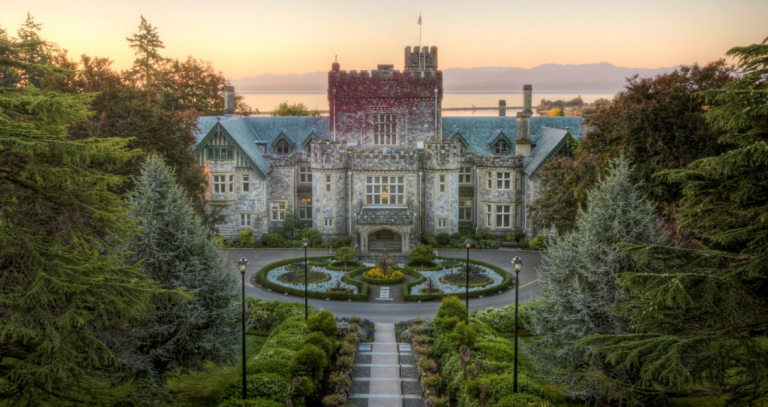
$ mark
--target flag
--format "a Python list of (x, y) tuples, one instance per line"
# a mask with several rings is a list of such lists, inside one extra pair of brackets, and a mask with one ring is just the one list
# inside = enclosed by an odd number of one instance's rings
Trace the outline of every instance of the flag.
[(417, 24), (420, 25), (422, 25), (422, 19), (420, 14)]

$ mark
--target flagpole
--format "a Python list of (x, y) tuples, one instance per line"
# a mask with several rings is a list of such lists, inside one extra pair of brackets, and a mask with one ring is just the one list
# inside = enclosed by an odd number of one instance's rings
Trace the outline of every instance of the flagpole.
[(422, 42), (422, 25), (421, 14), (421, 10), (420, 13), (419, 21), (420, 31), (420, 42), (419, 44), (421, 50)]

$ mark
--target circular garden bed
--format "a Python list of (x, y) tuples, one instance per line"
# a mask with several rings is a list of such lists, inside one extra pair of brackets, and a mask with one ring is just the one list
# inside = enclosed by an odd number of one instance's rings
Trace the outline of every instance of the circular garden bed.
[[(443, 276), (440, 280), (441, 282), (447, 284), (464, 287), (467, 285), (467, 279), (465, 273), (454, 273)], [(483, 287), (493, 283), (494, 281), (491, 277), (478, 273), (470, 273), (469, 284), (470, 287)]]
[(344, 271), (353, 270), (357, 268), (363, 267), (362, 263), (355, 261), (349, 261), (345, 262), (333, 262), (326, 266), (330, 270)]
[(418, 271), (438, 271), (442, 269), (443, 265), (432, 262), (423, 263), (409, 262), (405, 264), (408, 267)]
[[(279, 280), (285, 283), (297, 285), (296, 284), (304, 285), (305, 281), (305, 274), (303, 270), (301, 271), (290, 271), (286, 273), (279, 276)], [(326, 273), (317, 271), (310, 270), (307, 274), (306, 279), (306, 283), (317, 283), (326, 281), (330, 280), (330, 275)]]
[(396, 269), (387, 274), (383, 273), (380, 268), (373, 268), (362, 274), (361, 278), (365, 282), (371, 284), (396, 284), (404, 281), (405, 277), (402, 271)]

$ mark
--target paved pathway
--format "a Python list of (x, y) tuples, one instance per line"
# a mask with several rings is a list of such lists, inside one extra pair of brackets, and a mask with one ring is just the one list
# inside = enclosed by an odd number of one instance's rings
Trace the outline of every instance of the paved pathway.
[(395, 335), (395, 327), (393, 323), (376, 323), (375, 340), (371, 343), (361, 343), (356, 358), (356, 367), (353, 373), (353, 382), (349, 398), (349, 403), (358, 407), (409, 407), (409, 405), (420, 405), (420, 398), (421, 388), (418, 380), (414, 357), (409, 344), (398, 344)]
[[(420, 303), (402, 302), (400, 290), (402, 285), (391, 285), (390, 292), (391, 301), (374, 300), (381, 294), (373, 285), (370, 301), (362, 302), (328, 301), (309, 298), (309, 304), (317, 308), (330, 309), (335, 315), (346, 316), (359, 316), (367, 318), (377, 323), (392, 323), (417, 317), (433, 317), (439, 306), (439, 301), (433, 301)], [(249, 261), (245, 277), (246, 281), (246, 295), (264, 299), (303, 302), (303, 297), (287, 296), (258, 287), (254, 281), (255, 273), (268, 264), (282, 259), (303, 257), (303, 251), (296, 249), (225, 249), (225, 255), (234, 265), (240, 257), (246, 257)], [(539, 267), (541, 255), (539, 252), (519, 250), (471, 250), (470, 258), (491, 263), (512, 272), (510, 261), (516, 255), (521, 257), (524, 262), (523, 270), (520, 275), (520, 300), (525, 301), (535, 297), (539, 291), (535, 269)], [(470, 299), (470, 309), (479, 309), (490, 307), (502, 307), (514, 302), (514, 286), (501, 294), (481, 299)], [(441, 249), (440, 256), (465, 259), (466, 251)], [(308, 257), (329, 255), (327, 250), (313, 250), (308, 250)]]

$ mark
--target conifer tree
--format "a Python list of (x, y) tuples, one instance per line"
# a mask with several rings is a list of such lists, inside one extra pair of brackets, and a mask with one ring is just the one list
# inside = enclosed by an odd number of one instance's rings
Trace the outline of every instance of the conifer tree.
[(647, 245), (626, 247), (638, 261), (659, 266), (659, 273), (624, 274), (619, 281), (631, 293), (631, 299), (621, 310), (635, 325), (633, 332), (622, 335), (600, 335), (584, 342), (598, 352), (609, 355), (608, 362), (620, 366), (637, 367), (642, 380), (627, 389), (638, 394), (657, 394), (663, 397), (694, 395), (730, 396), (729, 405), (764, 406), (768, 401), (768, 348), (765, 340), (768, 333), (768, 81), (768, 37), (763, 43), (730, 49), (728, 56), (738, 59), (739, 78), (717, 90), (704, 91), (703, 95), (712, 107), (705, 116), (713, 126), (726, 132), (718, 141), (729, 149), (723, 154), (694, 161), (688, 169), (666, 172), (668, 179), (683, 185), (683, 204), (680, 210), (682, 228), (698, 237), (699, 248)]
[(145, 163), (130, 200), (133, 205), (128, 215), (135, 221), (138, 233), (128, 246), (134, 261), (142, 261), (141, 269), (149, 277), (167, 288), (183, 290), (191, 294), (191, 299), (170, 301), (165, 298), (157, 298), (148, 325), (142, 330), (148, 333), (138, 339), (143, 355), (144, 376), (160, 384), (170, 371), (184, 370), (201, 371), (209, 361), (219, 365), (233, 363), (239, 348), (237, 322), (239, 318), (237, 272), (226, 264), (216, 240), (210, 235), (192, 207), (182, 187), (177, 184), (171, 169), (158, 156), (150, 156)]
[(138, 33), (134, 33), (132, 37), (127, 37), (126, 40), (130, 43), (130, 47), (134, 48), (136, 57), (133, 66), (132, 74), (137, 78), (140, 83), (147, 84), (152, 81), (152, 71), (165, 59), (159, 54), (159, 50), (165, 48), (163, 43), (158, 34), (157, 28), (148, 23), (142, 14)]
[(36, 66), (47, 65), (50, 61), (50, 52), (48, 48), (48, 44), (43, 40), (39, 33), (41, 31), (42, 23), (36, 23), (31, 15), (27, 12), (27, 18), (24, 23), (19, 29), (17, 33), (19, 42), (26, 45), (20, 48), (19, 56), (19, 61), (25, 64), (25, 67), (20, 70), (21, 82), (24, 85), (30, 85), (40, 88), (42, 76)]
[(621, 255), (616, 243), (660, 243), (664, 237), (658, 230), (653, 205), (643, 199), (638, 187), (633, 182), (628, 162), (620, 157), (609, 166), (609, 175), (598, 182), (588, 195), (588, 210), (579, 212), (575, 229), (551, 244), (545, 258), (546, 270), (537, 272), (544, 304), (532, 313), (532, 329), (541, 339), (534, 344), (534, 352), (540, 359), (539, 367), (554, 381), (567, 384), (572, 395), (591, 401), (602, 400), (622, 401), (625, 395), (603, 385), (604, 376), (621, 383), (632, 383), (635, 378), (630, 369), (603, 363), (602, 355), (593, 355), (576, 343), (580, 339), (592, 334), (620, 334), (629, 330), (629, 319), (612, 314), (611, 309), (625, 301), (625, 295), (617, 284), (618, 274), (635, 271), (636, 265), (631, 256)]

